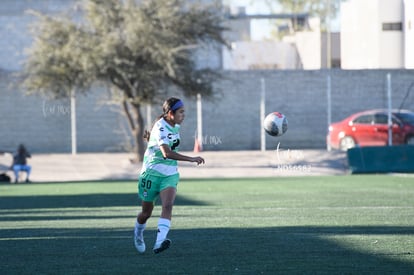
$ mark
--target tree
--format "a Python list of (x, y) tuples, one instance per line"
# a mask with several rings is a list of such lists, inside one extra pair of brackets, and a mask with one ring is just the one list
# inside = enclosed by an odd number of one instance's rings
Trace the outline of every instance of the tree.
[(31, 12), (40, 19), (31, 31), (36, 31), (36, 35), (32, 47), (28, 49), (27, 54), (29, 57), (24, 67), (22, 74), (24, 80), (23, 87), (28, 91), (32, 93), (40, 93), (48, 95), (54, 98), (60, 98), (70, 96), (74, 89), (85, 91), (89, 88), (94, 78), (88, 65), (89, 63), (85, 57), (84, 52), (88, 51), (86, 42), (87, 38), (84, 33), (79, 30), (76, 25), (64, 18), (58, 19), (48, 17), (36, 12)]
[(199, 93), (205, 96), (211, 96), (213, 92), (213, 82), (220, 78), (220, 72), (207, 68), (197, 68), (194, 62), (194, 50), (208, 44), (227, 45), (222, 35), (225, 29), (219, 5), (204, 6), (197, 4), (188, 4), (183, 0), (146, 0), (138, 2), (133, 0), (84, 0), (82, 4), (81, 19), (58, 18), (38, 14), (40, 21), (35, 26), (36, 37), (29, 53), (24, 72), (25, 77), (24, 86), (27, 90), (34, 92), (42, 91), (58, 96), (68, 96), (67, 91), (75, 87), (86, 92), (93, 81), (103, 81), (110, 84), (116, 91), (120, 91), (122, 96), (120, 101), (135, 140), (137, 160), (142, 160), (144, 152), (142, 104), (152, 103), (166, 94), (169, 88), (174, 87), (183, 92), (184, 96), (192, 97)]

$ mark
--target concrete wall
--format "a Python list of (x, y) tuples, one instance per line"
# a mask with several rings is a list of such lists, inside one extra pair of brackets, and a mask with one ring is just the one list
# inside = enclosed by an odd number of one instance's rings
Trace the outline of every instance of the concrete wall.
[[(225, 73), (225, 79), (215, 85), (218, 91), (214, 100), (203, 100), (203, 145), (205, 150), (259, 150), (261, 130), (260, 125), (260, 105), (261, 79), (264, 78), (266, 94), (266, 112), (279, 111), (288, 116), (289, 128), (285, 135), (278, 138), (266, 136), (266, 149), (275, 149), (279, 143), (283, 148), (325, 148), (325, 136), (327, 132), (327, 75), (331, 75), (332, 95), (332, 121), (337, 121), (357, 111), (374, 108), (387, 108), (386, 74), (391, 72), (392, 80), (393, 96), (392, 100), (394, 109), (399, 107), (414, 79), (414, 70), (358, 70), (354, 71), (332, 70), (320, 70), (316, 71), (230, 71)], [(39, 96), (25, 96), (13, 83), (13, 77), (3, 73), (0, 77), (0, 150), (13, 150), (22, 141), (34, 152), (71, 152), (70, 125), (70, 100), (53, 101)], [(105, 88), (97, 88), (86, 96), (79, 95), (77, 99), (78, 145), (78, 152), (122, 151), (132, 145), (127, 126), (118, 106), (101, 104), (103, 99), (109, 97)], [(186, 118), (182, 126), (182, 150), (192, 150), (196, 131), (196, 105), (195, 100), (184, 99), (186, 104)], [(414, 110), (414, 90), (405, 101), (404, 108)], [(161, 112), (161, 105), (152, 107), (151, 121)], [(145, 106), (142, 114), (146, 116)]]
[[(25, 143), (33, 152), (71, 152), (70, 100), (54, 100), (37, 95), (27, 95), (17, 87), (13, 77), (9, 75), (1, 74), (0, 79), (0, 150), (14, 150), (20, 142)], [(77, 114), (78, 146), (79, 152), (114, 151), (118, 151), (125, 147), (125, 140), (123, 130), (124, 117), (112, 109), (119, 110), (119, 106), (109, 106), (102, 103), (103, 99), (108, 97), (107, 91), (102, 88), (96, 88), (93, 92), (87, 95), (78, 95), (76, 108)]]
[(36, 20), (35, 16), (26, 13), (31, 10), (43, 13), (55, 15), (63, 11), (68, 11), (72, 8), (76, 1), (74, 0), (39, 0), (35, 1), (29, 0), (0, 0), (0, 69), (15, 71), (21, 69), (25, 56), (24, 50), (32, 44), (32, 38), (30, 34), (30, 25)]

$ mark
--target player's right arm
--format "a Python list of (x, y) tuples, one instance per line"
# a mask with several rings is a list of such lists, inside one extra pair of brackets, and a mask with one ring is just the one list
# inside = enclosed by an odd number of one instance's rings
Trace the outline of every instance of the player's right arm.
[(205, 162), (205, 160), (201, 157), (200, 156), (194, 157), (187, 156), (176, 152), (172, 150), (171, 149), (167, 144), (162, 144), (161, 146), (160, 144), (160, 149), (164, 158), (166, 158), (181, 161), (195, 162), (198, 164), (196, 165), (204, 164)]

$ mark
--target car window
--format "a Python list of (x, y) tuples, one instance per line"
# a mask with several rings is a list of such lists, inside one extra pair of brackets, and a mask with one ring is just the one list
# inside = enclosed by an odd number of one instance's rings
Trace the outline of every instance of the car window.
[(384, 114), (376, 114), (375, 117), (375, 124), (388, 124), (388, 115)]
[(372, 124), (374, 121), (374, 116), (372, 115), (362, 115), (358, 117), (353, 120), (353, 123), (360, 124)]
[(401, 120), (405, 123), (407, 124), (411, 124), (414, 125), (414, 113), (396, 113), (395, 115)]

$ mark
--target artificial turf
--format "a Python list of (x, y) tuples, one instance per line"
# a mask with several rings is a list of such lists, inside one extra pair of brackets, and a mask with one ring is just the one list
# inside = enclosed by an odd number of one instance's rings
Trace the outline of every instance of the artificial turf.
[(149, 220), (145, 234), (148, 252), (139, 256), (133, 245), (133, 226), (139, 203), (136, 192), (136, 181), (110, 181), (20, 184), (0, 184), (0, 274), (351, 274), (369, 273), (382, 274), (408, 274), (414, 271), (414, 182), (413, 176), (393, 175), (347, 175), (342, 176), (229, 179), (181, 179), (173, 212), (172, 228), (168, 236), (173, 242), (169, 249), (155, 256), (151, 250), (155, 238), (157, 219), (160, 212), (159, 205), (154, 210), (154, 217)]

